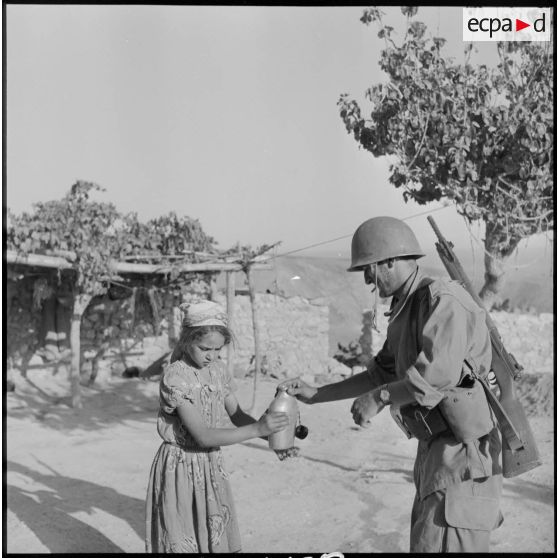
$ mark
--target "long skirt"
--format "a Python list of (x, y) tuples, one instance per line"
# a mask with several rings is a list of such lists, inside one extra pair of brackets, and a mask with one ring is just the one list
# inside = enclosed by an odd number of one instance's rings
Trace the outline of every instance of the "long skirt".
[(218, 553), (239, 552), (241, 548), (239, 531), (227, 474), (224, 469), (222, 454), (219, 448), (209, 450), (199, 449), (186, 449), (164, 442), (160, 447), (155, 457), (151, 470), (147, 494), (146, 509), (146, 552), (161, 553)]

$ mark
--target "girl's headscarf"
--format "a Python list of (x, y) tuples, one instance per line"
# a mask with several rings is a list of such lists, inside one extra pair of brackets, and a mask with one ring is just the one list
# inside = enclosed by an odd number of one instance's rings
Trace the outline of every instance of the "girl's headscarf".
[(183, 327), (192, 327), (213, 325), (217, 325), (227, 327), (228, 319), (226, 311), (218, 304), (212, 301), (206, 300), (193, 303), (184, 303), (179, 306), (184, 315), (182, 323)]

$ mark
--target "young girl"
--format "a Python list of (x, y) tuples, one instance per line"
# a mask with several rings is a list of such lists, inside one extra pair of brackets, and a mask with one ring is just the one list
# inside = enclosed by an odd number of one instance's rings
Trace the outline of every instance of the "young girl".
[[(266, 413), (257, 421), (242, 411), (233, 392), (234, 384), (219, 356), (220, 350), (231, 341), (231, 333), (227, 327), (227, 315), (219, 305), (208, 300), (197, 303), (180, 305), (184, 315), (180, 339), (160, 382), (160, 407), (157, 426), (163, 441), (156, 455), (151, 469), (146, 504), (146, 552), (162, 553), (238, 552), (241, 548), (239, 533), (232, 497), (220, 447), (259, 437), (265, 437), (288, 426), (288, 416), (283, 413)], [(225, 410), (235, 427), (220, 427), (220, 420)]]

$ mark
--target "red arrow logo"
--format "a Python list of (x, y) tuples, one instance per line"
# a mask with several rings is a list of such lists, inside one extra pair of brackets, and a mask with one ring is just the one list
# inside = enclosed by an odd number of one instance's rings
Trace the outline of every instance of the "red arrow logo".
[(531, 27), (529, 26), (531, 25), (521, 20), (516, 18), (516, 31), (519, 31), (527, 27)]

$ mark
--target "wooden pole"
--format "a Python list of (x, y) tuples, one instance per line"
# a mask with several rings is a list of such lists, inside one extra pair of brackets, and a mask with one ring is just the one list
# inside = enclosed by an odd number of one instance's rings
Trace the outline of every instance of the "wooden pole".
[[(229, 330), (234, 331), (234, 309), (235, 287), (235, 272), (229, 271), (226, 274), (226, 307), (228, 319)], [(227, 347), (227, 372), (231, 378), (234, 374), (234, 348), (231, 342)]]
[(218, 297), (217, 278), (217, 274), (213, 273), (212, 272), (209, 276), (209, 284), (210, 292), (209, 299), (213, 301), (216, 301)]
[[(153, 264), (146, 264), (111, 261), (112, 269), (115, 273), (160, 274), (168, 274), (174, 269), (180, 272), (205, 272), (238, 271), (242, 271), (242, 265), (237, 263), (227, 262), (185, 263), (178, 264), (176, 269), (166, 264), (157, 265)], [(6, 250), (6, 263), (61, 269), (74, 269), (74, 264), (66, 259), (61, 257), (38, 254), (19, 254), (15, 251), (11, 250)], [(272, 265), (263, 261), (252, 264), (254, 269), (263, 270), (267, 270), (272, 269)]]
[(133, 331), (135, 326), (136, 316), (136, 306), (138, 294), (138, 287), (133, 287), (132, 291), (132, 295), (130, 299), (130, 313), (131, 317), (129, 329), (129, 335), (133, 337)]
[(246, 266), (246, 272), (250, 297), (252, 314), (252, 319), (254, 339), (255, 362), (254, 381), (252, 402), (249, 410), (254, 409), (257, 391), (258, 376), (261, 366), (260, 343), (260, 336), (259, 325), (257, 317), (256, 298), (255, 287), (253, 278), (251, 265)]
[(70, 372), (71, 394), (71, 403), (73, 408), (82, 408), (80, 380), (80, 346), (81, 320), (84, 312), (93, 297), (88, 294), (77, 294), (74, 298), (73, 311), (71, 321), (70, 339), (71, 353), (71, 368)]
[(169, 348), (174, 349), (178, 340), (180, 332), (176, 331), (175, 324), (175, 297), (173, 291), (167, 288), (164, 292), (164, 302), (168, 325), (168, 332)]
[(147, 290), (152, 314), (152, 323), (154, 331), (154, 336), (159, 336), (160, 332), (160, 319), (155, 287), (152, 287)]

